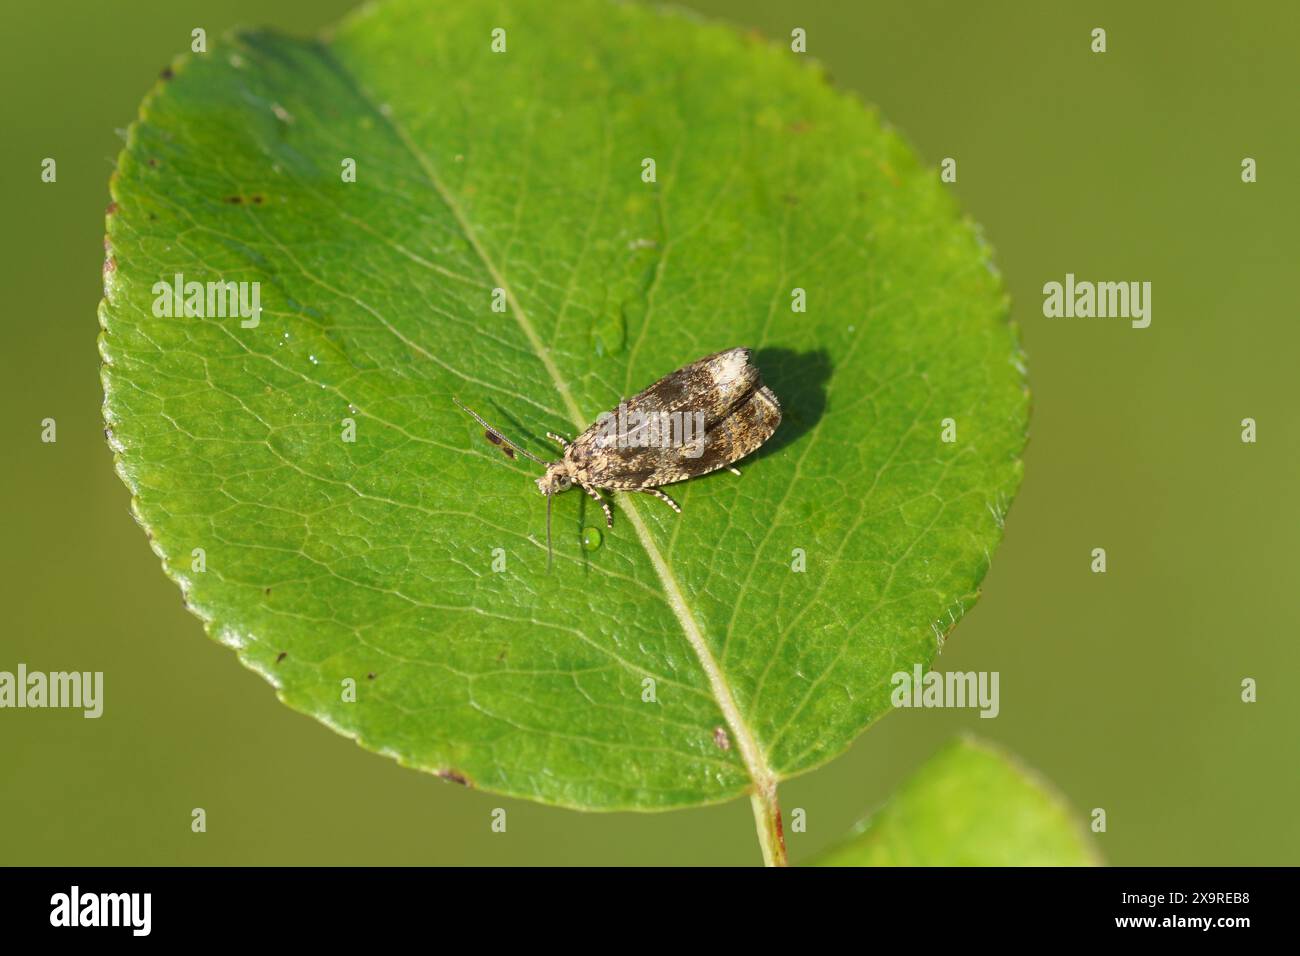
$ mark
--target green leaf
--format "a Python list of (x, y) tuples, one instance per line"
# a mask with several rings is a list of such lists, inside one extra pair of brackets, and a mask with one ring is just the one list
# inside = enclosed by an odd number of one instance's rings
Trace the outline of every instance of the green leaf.
[[(293, 707), (406, 764), (493, 791), (574, 807), (659, 809), (727, 800), (826, 762), (889, 707), (890, 674), (931, 660), (943, 635), (972, 604), (1018, 481), (1028, 406), (1019, 351), (987, 250), (930, 167), (804, 58), (723, 27), (632, 5), (399, 1), (366, 8), (323, 42), (244, 32), (180, 62), (145, 101), (114, 176), (102, 324), (106, 426), (139, 520), (194, 613)], [(556, 567), (547, 574), (543, 508), (531, 462), (506, 459), (451, 402), (455, 394), (537, 454), (553, 456), (544, 432), (575, 435), (620, 400), (691, 360), (747, 344), (786, 410), (780, 430), (735, 476), (726, 471), (670, 489), (684, 514), (643, 495), (615, 495), (616, 522), (595, 551), (581, 547), (581, 526), (602, 524), (599, 511), (578, 491), (555, 499)], [(259, 281), (261, 323), (246, 329), (238, 318), (155, 317), (155, 283)], [(956, 420), (957, 442), (940, 441), (942, 419)], [(806, 290), (807, 312), (792, 312), (792, 289)], [(491, 51), (495, 27), (506, 29), (507, 52)], [(656, 160), (656, 182), (642, 181), (643, 159)], [(342, 181), (343, 160), (356, 160), (356, 182)], [(506, 312), (492, 311), (493, 289), (504, 289)]]
[(862, 824), (841, 844), (815, 862), (824, 866), (1092, 866), (1101, 862), (1084, 829), (1064, 800), (1046, 783), (1001, 750), (985, 742), (963, 737), (944, 748), (907, 780), (883, 808)]

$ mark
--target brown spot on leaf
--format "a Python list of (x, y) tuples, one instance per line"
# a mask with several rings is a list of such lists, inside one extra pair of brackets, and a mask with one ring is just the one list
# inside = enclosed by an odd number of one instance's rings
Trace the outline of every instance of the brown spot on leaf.
[(173, 71), (170, 67), (166, 67), (158, 74), (163, 81), (168, 81), (172, 79), (174, 75)]
[(237, 205), (243, 203), (243, 197), (239, 195), (232, 195), (230, 196), (224, 197), (223, 201), (229, 204), (233, 204)]
[(455, 783), (468, 788), (472, 788), (473, 784), (463, 773), (451, 768), (446, 768), (435, 771), (435, 775), (441, 779)]
[(501, 436), (490, 430), (484, 432), (485, 437), (492, 443), (499, 446), (503, 440)]
[(367, 679), (374, 680), (378, 675), (374, 672), (368, 672)]
[(731, 744), (727, 731), (722, 726), (714, 727), (713, 735), (713, 739), (716, 746), (720, 749), (726, 751), (730, 750)]
[(278, 655), (276, 659), (277, 664), (284, 660), (287, 656), (287, 652), (282, 651)]
[(109, 216), (114, 215), (118, 210), (118, 204), (114, 201), (110, 201), (106, 207), (106, 215)]

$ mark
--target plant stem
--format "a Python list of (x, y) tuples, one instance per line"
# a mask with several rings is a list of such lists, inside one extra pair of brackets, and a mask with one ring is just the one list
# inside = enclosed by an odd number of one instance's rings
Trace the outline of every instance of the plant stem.
[(788, 866), (781, 812), (777, 796), (775, 779), (762, 784), (757, 785), (751, 795), (751, 802), (755, 818), (759, 841), (766, 866)]

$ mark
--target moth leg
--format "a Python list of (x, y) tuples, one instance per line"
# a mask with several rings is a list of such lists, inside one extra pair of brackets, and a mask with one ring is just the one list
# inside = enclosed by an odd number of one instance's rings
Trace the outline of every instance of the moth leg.
[(739, 477), (741, 473), (739, 469), (733, 466), (728, 466), (728, 470), (735, 475)]
[(682, 510), (680, 506), (669, 496), (657, 488), (643, 488), (638, 490), (656, 497), (668, 504), (676, 513), (680, 514)]
[(599, 493), (594, 487), (583, 485), (582, 488), (592, 499), (599, 503), (603, 510), (605, 515), (607, 528), (612, 528), (613, 524), (613, 518), (612, 511), (608, 502), (603, 499)]
[(570, 443), (567, 439), (557, 434), (548, 432), (547, 434), (547, 438), (554, 441), (559, 444), (562, 448), (567, 449)]

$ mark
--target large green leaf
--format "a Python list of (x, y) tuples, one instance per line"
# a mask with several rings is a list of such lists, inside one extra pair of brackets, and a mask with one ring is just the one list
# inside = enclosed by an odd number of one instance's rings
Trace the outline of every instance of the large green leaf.
[[(108, 432), (140, 522), (194, 611), (291, 705), (403, 763), (498, 792), (581, 808), (663, 808), (726, 800), (825, 762), (889, 707), (890, 674), (933, 659), (939, 639), (973, 602), (1019, 476), (1028, 401), (1005, 299), (982, 242), (938, 180), (898, 138), (799, 56), (725, 28), (630, 5), (398, 1), (368, 8), (323, 42), (244, 32), (180, 62), (144, 103), (113, 181), (102, 339)], [(674, 488), (683, 516), (646, 496), (616, 495), (616, 525), (595, 551), (582, 548), (580, 526), (601, 516), (579, 492), (556, 499), (557, 566), (547, 574), (542, 504), (528, 461), (508, 461), (450, 401), (454, 394), (545, 455), (547, 429), (573, 435), (622, 398), (692, 359), (734, 345), (750, 345), (786, 412), (777, 436), (735, 476), (724, 472)], [(181, 273), (188, 280), (260, 281), (262, 320), (154, 317), (154, 284)], [(942, 419), (956, 420), (957, 442), (940, 441)], [(807, 290), (807, 312), (791, 311), (793, 288)], [(642, 181), (643, 158), (656, 159), (657, 182)], [(506, 29), (507, 52), (490, 49), (495, 27)], [(356, 183), (342, 181), (343, 159), (356, 160)], [(492, 311), (492, 289), (505, 289), (506, 312)], [(356, 421), (355, 443), (342, 440), (344, 418)]]
[(860, 824), (849, 838), (815, 862), (827, 866), (1092, 866), (1101, 862), (1082, 825), (1062, 798), (1049, 786), (993, 745), (963, 737), (940, 751), (918, 770), (877, 814)]

